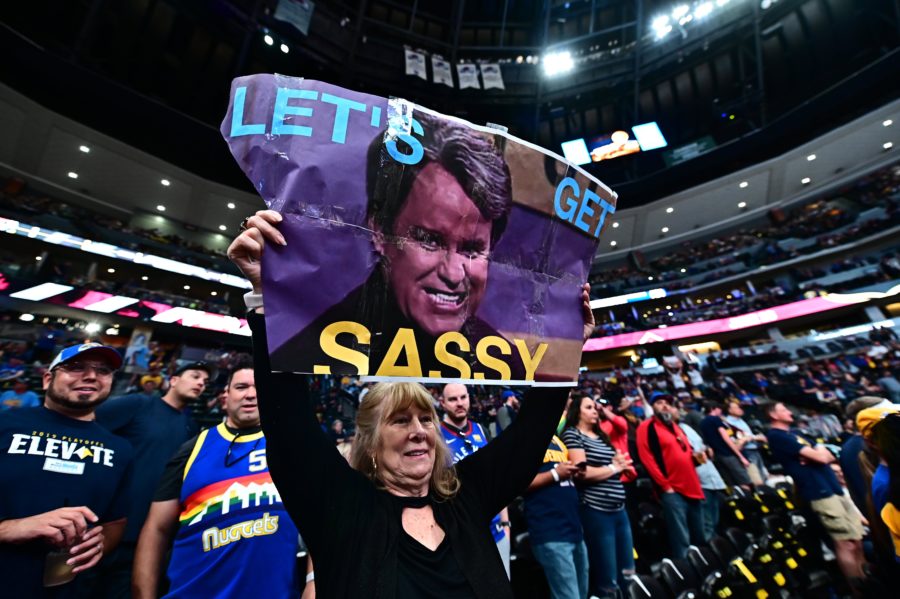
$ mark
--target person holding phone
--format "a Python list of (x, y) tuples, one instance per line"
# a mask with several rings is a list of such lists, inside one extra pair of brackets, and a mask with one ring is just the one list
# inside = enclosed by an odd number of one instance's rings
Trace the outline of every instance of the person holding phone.
[(633, 541), (630, 523), (625, 507), (626, 494), (620, 478), (623, 471), (633, 469), (632, 462), (625, 454), (617, 451), (599, 425), (599, 412), (592, 398), (583, 394), (575, 394), (566, 415), (567, 426), (563, 433), (562, 439), (568, 449), (568, 456), (578, 469), (576, 477), (580, 501), (580, 514), (587, 547), (593, 584), (590, 594), (601, 598), (617, 596), (625, 590), (627, 577), (634, 574)]

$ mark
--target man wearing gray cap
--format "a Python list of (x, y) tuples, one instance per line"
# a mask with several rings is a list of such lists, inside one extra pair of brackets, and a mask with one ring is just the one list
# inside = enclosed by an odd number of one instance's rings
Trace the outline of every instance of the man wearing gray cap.
[(169, 388), (163, 397), (150, 397), (144, 394), (134, 394), (112, 399), (97, 411), (97, 422), (111, 432), (128, 440), (134, 449), (136, 473), (132, 483), (131, 504), (128, 514), (128, 523), (122, 543), (115, 555), (111, 555), (97, 572), (100, 582), (96, 591), (96, 597), (114, 598), (130, 596), (132, 564), (138, 538), (158, 483), (168, 461), (183, 443), (197, 435), (200, 430), (188, 411), (188, 405), (200, 397), (215, 370), (206, 362), (189, 362), (179, 366), (169, 380)]
[(115, 548), (125, 528), (133, 453), (129, 444), (94, 422), (94, 410), (108, 398), (115, 372), (123, 361), (115, 349), (94, 342), (67, 347), (56, 356), (43, 376), (44, 406), (7, 411), (0, 414), (0, 537), (0, 577), (3, 595), (11, 597), (69, 597), (85, 593), (84, 578), (75, 576), (97, 564), (103, 555)]

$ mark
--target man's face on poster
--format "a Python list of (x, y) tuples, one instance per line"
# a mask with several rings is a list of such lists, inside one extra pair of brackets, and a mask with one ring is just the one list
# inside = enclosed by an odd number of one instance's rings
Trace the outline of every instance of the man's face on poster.
[(388, 265), (386, 277), (402, 313), (428, 334), (436, 336), (448, 331), (459, 331), (468, 317), (475, 313), (483, 296), (487, 278), (492, 226), (492, 222), (485, 218), (454, 177), (436, 162), (425, 166), (411, 186), (410, 191), (394, 223), (392, 237), (376, 236), (376, 246)]

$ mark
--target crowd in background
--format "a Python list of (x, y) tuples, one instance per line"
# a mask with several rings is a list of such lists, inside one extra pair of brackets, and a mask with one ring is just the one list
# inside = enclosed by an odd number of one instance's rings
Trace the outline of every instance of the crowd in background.
[[(600, 297), (615, 295), (634, 289), (664, 286), (670, 291), (715, 281), (735, 270), (743, 272), (765, 265), (770, 265), (868, 236), (896, 225), (899, 207), (900, 169), (891, 166), (856, 181), (853, 185), (826, 198), (821, 198), (792, 209), (782, 218), (777, 216), (770, 225), (718, 236), (708, 241), (687, 240), (676, 249), (669, 249), (661, 256), (641, 261), (640, 265), (607, 268), (591, 276), (592, 291)], [(858, 214), (874, 207), (883, 209), (883, 215), (857, 223)], [(798, 247), (780, 242), (791, 240), (815, 239), (815, 243)]]

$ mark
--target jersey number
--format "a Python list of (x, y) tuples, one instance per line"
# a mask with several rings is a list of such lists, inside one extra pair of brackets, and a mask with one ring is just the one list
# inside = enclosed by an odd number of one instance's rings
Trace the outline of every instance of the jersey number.
[(253, 451), (249, 455), (249, 472), (255, 472), (261, 471), (267, 469), (267, 465), (265, 449), (261, 449)]

